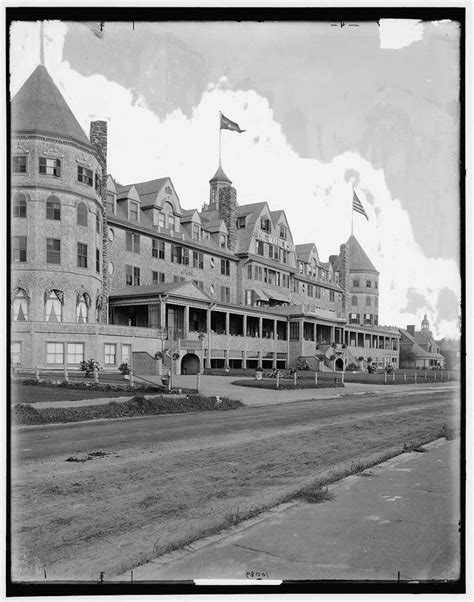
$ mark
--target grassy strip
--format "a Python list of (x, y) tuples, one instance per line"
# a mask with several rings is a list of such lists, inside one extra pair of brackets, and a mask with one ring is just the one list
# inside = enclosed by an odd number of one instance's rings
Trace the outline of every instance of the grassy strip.
[[(335, 384), (334, 380), (330, 381), (314, 383), (314, 380), (297, 380), (295, 385), (292, 379), (280, 379), (278, 390), (312, 389), (327, 388), (343, 388), (344, 384), (339, 381)], [(268, 379), (266, 380), (237, 380), (232, 382), (231, 384), (238, 386), (254, 388), (276, 390), (276, 379)]]
[(120, 418), (138, 416), (189, 412), (196, 411), (222, 411), (235, 409), (244, 406), (242, 402), (224, 397), (220, 398), (197, 395), (189, 395), (185, 397), (173, 399), (169, 397), (160, 396), (152, 398), (145, 398), (141, 396), (136, 396), (125, 402), (112, 401), (106, 404), (65, 408), (47, 408), (37, 409), (28, 404), (18, 404), (13, 407), (12, 416), (13, 423), (17, 425), (31, 425), (74, 422), (107, 418)]

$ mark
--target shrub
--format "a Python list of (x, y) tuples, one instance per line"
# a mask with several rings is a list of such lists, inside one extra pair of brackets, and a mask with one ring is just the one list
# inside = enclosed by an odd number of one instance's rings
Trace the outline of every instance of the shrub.
[(130, 373), (130, 369), (128, 365), (129, 364), (125, 362), (121, 364), (118, 369), (123, 375), (129, 375)]
[(352, 372), (359, 371), (359, 367), (354, 363), (350, 363), (350, 364), (346, 366), (346, 371), (348, 372)]
[(99, 363), (95, 360), (91, 358), (91, 359), (87, 360), (83, 360), (80, 364), (80, 369), (83, 373), (84, 371), (85, 376), (89, 376), (95, 372), (93, 371), (99, 371), (100, 367)]

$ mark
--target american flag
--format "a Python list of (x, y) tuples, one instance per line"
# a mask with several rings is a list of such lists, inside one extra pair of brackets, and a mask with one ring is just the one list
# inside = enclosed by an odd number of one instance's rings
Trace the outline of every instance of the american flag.
[(245, 130), (242, 130), (238, 124), (232, 121), (220, 112), (220, 130), (225, 129), (241, 133), (245, 132)]
[(355, 211), (365, 216), (368, 221), (369, 219), (365, 210), (360, 200), (356, 194), (355, 190), (353, 190), (353, 211)]

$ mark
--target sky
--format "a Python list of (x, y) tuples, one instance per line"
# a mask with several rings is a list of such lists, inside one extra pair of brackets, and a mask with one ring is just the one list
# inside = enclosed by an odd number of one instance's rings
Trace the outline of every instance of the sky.
[[(109, 140), (108, 171), (121, 184), (170, 176), (184, 209), (199, 208), (209, 199), (209, 181), (218, 166), (219, 110), (245, 130), (244, 134), (222, 131), (222, 166), (237, 190), (239, 204), (267, 201), (272, 211), (284, 208), (296, 243), (315, 242), (323, 262), (350, 236), (353, 185), (370, 219), (354, 213), (354, 233), (380, 272), (380, 324), (392, 325), (420, 324), (426, 311), (435, 337), (459, 337), (460, 291), (459, 256), (459, 32), (458, 23), (383, 20), (379, 23), (346, 23), (344, 27), (321, 22), (295, 23), (106, 22), (100, 37), (96, 23), (44, 22), (45, 65), (87, 134), (91, 119), (107, 119)], [(40, 61), (40, 24), (19, 22), (12, 24), (10, 52), (11, 94), (16, 92)]]

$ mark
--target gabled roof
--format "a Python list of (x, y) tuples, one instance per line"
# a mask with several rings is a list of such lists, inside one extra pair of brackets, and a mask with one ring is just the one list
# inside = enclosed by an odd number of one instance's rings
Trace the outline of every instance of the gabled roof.
[(237, 209), (237, 216), (249, 215), (257, 212), (260, 213), (263, 208), (268, 204), (264, 201), (265, 202), (260, 202), (237, 206), (236, 211)]
[[(302, 244), (298, 244), (294, 246), (295, 252), (298, 260), (306, 262), (309, 262), (310, 257), (312, 252), (316, 247), (314, 243), (304, 243)], [(316, 253), (317, 256), (317, 250)]]
[(11, 106), (11, 112), (12, 132), (24, 132), (47, 135), (51, 135), (72, 140), (91, 147), (90, 142), (44, 65), (39, 64), (14, 97)]
[(191, 298), (204, 301), (212, 301), (212, 298), (190, 281), (175, 283), (163, 283), (155, 285), (137, 286), (127, 286), (112, 292), (108, 295), (110, 299), (117, 299), (123, 297), (145, 297), (162, 295), (179, 291), (180, 296)]
[(370, 272), (379, 273), (354, 235), (351, 235), (347, 242), (348, 249), (349, 267), (350, 271)]
[(150, 194), (157, 193), (162, 189), (166, 182), (167, 182), (171, 179), (168, 177), (163, 177), (165, 178), (160, 178), (153, 180), (138, 183), (134, 183), (134, 185), (140, 195), (146, 195)]

